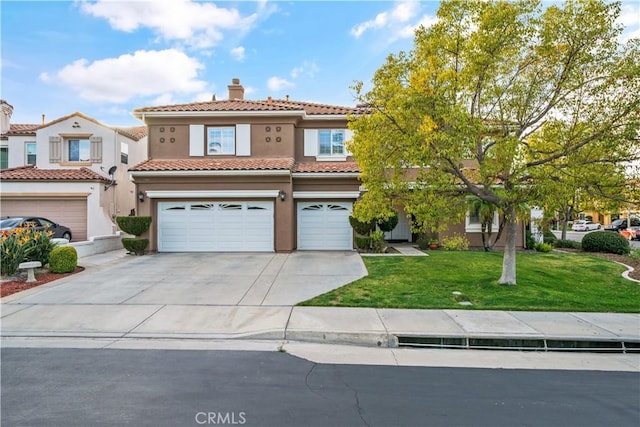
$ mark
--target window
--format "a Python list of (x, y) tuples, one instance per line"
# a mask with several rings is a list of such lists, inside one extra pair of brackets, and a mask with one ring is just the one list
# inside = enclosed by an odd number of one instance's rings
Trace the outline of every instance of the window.
[(0, 169), (7, 169), (8, 167), (8, 147), (0, 147)]
[(128, 164), (128, 144), (124, 142), (121, 142), (121, 160), (120, 158), (121, 163), (126, 164)]
[(34, 142), (26, 142), (25, 145), (25, 164), (30, 165), (36, 165), (36, 143)]
[(345, 134), (344, 130), (318, 130), (318, 139), (319, 143), (318, 152), (319, 156), (344, 156), (345, 152), (344, 148)]
[(90, 143), (89, 139), (68, 139), (68, 155), (67, 160), (70, 162), (90, 162)]
[[(465, 227), (465, 232), (481, 232), (481, 226), (479, 212), (479, 208), (472, 211), (468, 211), (466, 216)], [(492, 224), (492, 232), (497, 232), (499, 227), (499, 216), (497, 210), (494, 213)]]
[(207, 138), (208, 155), (231, 155), (235, 154), (235, 127), (209, 127), (207, 130)]

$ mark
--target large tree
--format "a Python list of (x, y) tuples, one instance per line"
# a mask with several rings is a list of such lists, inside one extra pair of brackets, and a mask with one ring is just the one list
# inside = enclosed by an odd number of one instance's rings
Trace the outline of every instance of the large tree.
[[(538, 205), (545, 168), (559, 166), (569, 156), (594, 160), (593, 156), (579, 156), (599, 144), (615, 150), (617, 156), (625, 157), (638, 141), (640, 98), (640, 71), (639, 40), (618, 41), (622, 30), (615, 22), (620, 12), (620, 4), (600, 1), (572, 1), (542, 9), (539, 1), (442, 1), (435, 25), (417, 30), (413, 50), (389, 56), (373, 77), (371, 89), (366, 91), (362, 82), (357, 82), (354, 87), (359, 102), (370, 107), (370, 113), (353, 119), (349, 126), (356, 132), (350, 148), (362, 170), (362, 180), (367, 190), (355, 208), (355, 215), (364, 220), (387, 212), (390, 198), (402, 204), (420, 226), (438, 229), (451, 219), (463, 217), (469, 195), (496, 207), (504, 221), (505, 241), (501, 284), (516, 284), (515, 254), (518, 215), (524, 205)], [(552, 123), (562, 123), (575, 132), (565, 132), (570, 138), (556, 138), (557, 144), (532, 143), (540, 133), (553, 131)]]

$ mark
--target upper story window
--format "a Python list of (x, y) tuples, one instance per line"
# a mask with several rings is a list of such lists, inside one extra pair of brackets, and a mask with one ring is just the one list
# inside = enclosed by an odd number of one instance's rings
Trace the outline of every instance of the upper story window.
[(344, 144), (345, 140), (345, 130), (318, 130), (318, 140), (319, 144), (318, 149), (318, 154), (321, 156), (344, 156), (345, 154)]
[(126, 164), (128, 164), (128, 144), (125, 142), (121, 142), (121, 148), (120, 159), (121, 163)]
[(88, 163), (102, 163), (102, 137), (96, 137), (88, 135), (65, 135), (61, 136), (49, 136), (49, 163), (69, 163), (73, 164)]
[(345, 161), (350, 154), (345, 147), (345, 143), (349, 141), (352, 137), (352, 132), (347, 129), (304, 129), (304, 156), (315, 156), (317, 161)]
[(211, 127), (207, 128), (207, 154), (212, 155), (235, 155), (235, 127), (231, 126), (229, 127)]
[(8, 167), (8, 147), (0, 147), (0, 169), (7, 169)]
[(25, 145), (25, 164), (30, 165), (36, 165), (37, 155), (36, 147), (37, 147), (36, 143), (34, 142), (26, 142)]
[(90, 143), (89, 139), (69, 139), (67, 142), (67, 160), (70, 162), (90, 162)]

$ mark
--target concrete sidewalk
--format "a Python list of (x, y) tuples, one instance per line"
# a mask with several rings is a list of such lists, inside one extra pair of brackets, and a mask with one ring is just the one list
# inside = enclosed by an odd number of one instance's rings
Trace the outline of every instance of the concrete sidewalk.
[[(154, 304), (141, 299), (117, 303), (68, 302), (40, 300), (34, 297), (41, 291), (58, 286), (57, 281), (4, 299), (0, 306), (2, 338), (5, 343), (7, 339), (58, 337), (125, 340), (138, 339), (170, 339), (205, 340), (238, 339), (293, 341), (356, 345), (394, 348), (400, 346), (435, 348), (496, 349), (520, 349), (540, 351), (598, 351), (636, 354), (640, 349), (640, 314), (532, 312), (463, 310), (424, 310), (282, 306), (205, 304)], [(117, 262), (131, 263), (136, 257), (125, 258), (124, 251), (83, 258), (82, 265), (99, 270)]]

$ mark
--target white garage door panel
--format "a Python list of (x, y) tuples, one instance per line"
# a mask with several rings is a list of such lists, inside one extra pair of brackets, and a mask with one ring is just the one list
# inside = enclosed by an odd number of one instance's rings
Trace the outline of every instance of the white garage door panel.
[(298, 210), (297, 214), (298, 218), (298, 250), (351, 250), (353, 247), (352, 236), (352, 230), (348, 219), (351, 213), (352, 203), (342, 202), (307, 202), (303, 203), (298, 203)]
[(162, 252), (235, 252), (274, 251), (273, 215), (274, 209), (272, 202), (197, 202), (162, 202), (158, 204), (158, 250)]
[(21, 215), (36, 216), (40, 216), (68, 227), (71, 229), (73, 241), (83, 241), (87, 239), (87, 201), (85, 197), (81, 199), (45, 199), (35, 200), (31, 199), (21, 200), (3, 199), (1, 202), (1, 216), (17, 216)]

